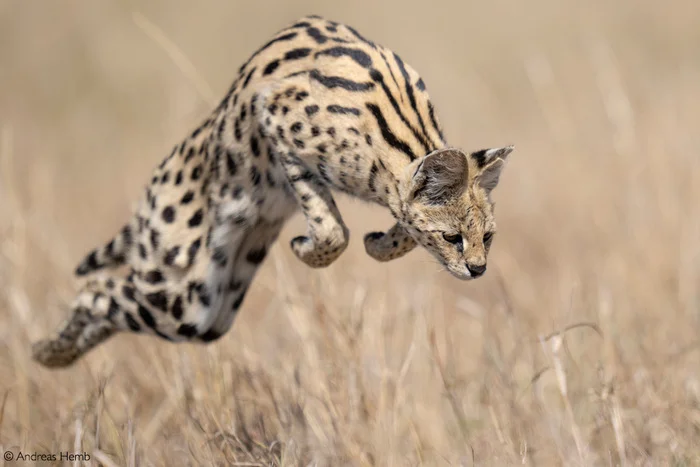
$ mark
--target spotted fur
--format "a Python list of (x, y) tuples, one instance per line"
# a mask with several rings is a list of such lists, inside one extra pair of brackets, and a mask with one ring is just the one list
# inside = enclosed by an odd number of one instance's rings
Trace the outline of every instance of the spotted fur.
[[(89, 253), (75, 271), (78, 276), (90, 276), (74, 302), (72, 316), (55, 337), (34, 343), (33, 358), (49, 367), (65, 367), (118, 331), (149, 333), (170, 341), (214, 341), (229, 330), (256, 272), (287, 219), (300, 209), (307, 221), (307, 232), (291, 240), (291, 249), (306, 264), (315, 268), (327, 267), (344, 252), (350, 235), (332, 196), (333, 189), (388, 208), (397, 222), (386, 233), (374, 232), (363, 237), (367, 254), (380, 261), (397, 259), (421, 244), (454, 275), (464, 280), (482, 275), (486, 267), (486, 257), (495, 228), (490, 197), (511, 147), (466, 153), (447, 144), (422, 78), (395, 53), (367, 39), (351, 27), (313, 16), (301, 19), (275, 35), (241, 66), (237, 78), (218, 107), (159, 164), (143, 194), (134, 215), (111, 241)], [(129, 270), (123, 278), (113, 269), (124, 264)]]

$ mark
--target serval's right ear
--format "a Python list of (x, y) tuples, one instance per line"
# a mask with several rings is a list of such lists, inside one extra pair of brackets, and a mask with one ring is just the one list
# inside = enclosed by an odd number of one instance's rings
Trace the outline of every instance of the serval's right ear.
[(418, 201), (426, 204), (437, 205), (442, 204), (463, 194), (468, 185), (468, 166), (466, 154), (459, 149), (451, 148), (437, 150), (410, 164), (408, 169), (412, 171), (409, 182), (408, 201)]

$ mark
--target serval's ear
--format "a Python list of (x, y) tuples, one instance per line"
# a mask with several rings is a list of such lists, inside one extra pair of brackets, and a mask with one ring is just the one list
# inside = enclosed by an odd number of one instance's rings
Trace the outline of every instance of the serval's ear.
[(514, 149), (513, 145), (501, 148), (484, 149), (470, 154), (470, 157), (473, 161), (477, 171), (474, 178), (477, 185), (486, 191), (487, 195), (498, 185), (501, 172), (506, 162), (508, 156)]
[(451, 148), (436, 150), (411, 164), (413, 166), (417, 165), (409, 182), (409, 201), (418, 201), (428, 204), (442, 204), (461, 195), (466, 190), (468, 183), (468, 164), (465, 153), (457, 149)]

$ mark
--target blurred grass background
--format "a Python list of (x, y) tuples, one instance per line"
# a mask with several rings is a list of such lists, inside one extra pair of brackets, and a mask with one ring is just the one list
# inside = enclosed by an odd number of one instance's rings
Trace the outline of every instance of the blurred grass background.
[[(0, 446), (17, 452), (86, 451), (104, 465), (700, 465), (700, 357), (698, 349), (700, 283), (700, 3), (693, 1), (507, 1), (260, 2), (155, 0), (110, 2), (0, 0)], [(290, 223), (262, 269), (231, 332), (212, 346), (173, 345), (151, 338), (120, 335), (67, 371), (49, 372), (29, 361), (30, 342), (56, 329), (77, 286), (70, 272), (87, 249), (109, 238), (123, 222), (153, 166), (206, 115), (233, 80), (238, 66), (276, 31), (299, 16), (314, 13), (352, 25), (364, 35), (395, 50), (423, 75), (451, 144), (470, 150), (513, 143), (517, 148), (496, 192), (498, 230), (485, 278), (467, 283), (454, 280), (421, 250), (391, 264), (375, 263), (364, 254), (360, 239), (365, 232), (389, 227), (391, 219), (383, 210), (341, 197), (341, 209), (352, 232), (350, 249), (332, 267), (317, 272), (304, 267), (289, 251), (288, 240), (304, 227), (299, 216)], [(192, 62), (193, 76), (167, 54), (174, 50)], [(160, 30), (170, 49), (159, 42), (153, 31)]]

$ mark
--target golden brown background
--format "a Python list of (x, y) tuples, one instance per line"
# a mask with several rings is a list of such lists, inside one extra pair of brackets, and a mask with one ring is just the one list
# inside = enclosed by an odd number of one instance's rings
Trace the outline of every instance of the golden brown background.
[[(365, 465), (700, 465), (700, 353), (698, 349), (700, 287), (700, 2), (531, 0), (527, 1), (325, 1), (76, 1), (4, 0), (0, 10), (0, 446), (15, 452), (89, 452), (92, 465)], [(391, 218), (378, 208), (343, 198), (341, 208), (351, 230), (351, 246), (336, 264), (323, 271), (306, 269), (289, 251), (288, 240), (304, 228), (299, 216), (289, 225), (263, 267), (230, 334), (210, 346), (174, 345), (149, 337), (120, 335), (66, 371), (42, 370), (29, 359), (30, 342), (50, 332), (68, 315), (66, 307), (78, 285), (71, 277), (73, 267), (88, 249), (109, 238), (126, 218), (153, 166), (203, 118), (225, 91), (248, 55), (284, 25), (310, 12), (350, 24), (366, 36), (393, 49), (424, 76), (451, 144), (471, 149), (514, 143), (517, 148), (496, 192), (498, 231), (485, 277), (467, 284), (453, 279), (422, 250), (387, 265), (367, 258), (359, 241), (365, 232), (389, 227)]]

